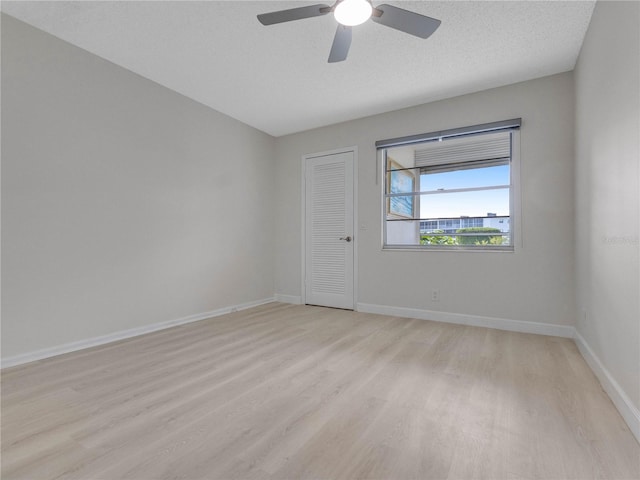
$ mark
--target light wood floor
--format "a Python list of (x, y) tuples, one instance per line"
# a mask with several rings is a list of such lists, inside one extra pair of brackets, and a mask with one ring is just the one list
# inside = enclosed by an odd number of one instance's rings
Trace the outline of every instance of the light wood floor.
[(2, 479), (397, 479), (601, 479), (636, 479), (640, 477), (640, 448), (571, 340), (320, 308), (272, 304), (2, 371)]

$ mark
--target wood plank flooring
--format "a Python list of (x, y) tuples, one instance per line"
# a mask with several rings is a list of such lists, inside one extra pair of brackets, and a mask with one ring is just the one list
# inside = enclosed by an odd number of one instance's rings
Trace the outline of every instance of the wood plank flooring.
[(571, 340), (321, 308), (275, 303), (13, 368), (2, 371), (2, 479), (334, 479), (640, 479), (640, 448)]

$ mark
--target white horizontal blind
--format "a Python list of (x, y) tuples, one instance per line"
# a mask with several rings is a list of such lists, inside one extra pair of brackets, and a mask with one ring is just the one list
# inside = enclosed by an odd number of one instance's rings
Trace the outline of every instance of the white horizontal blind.
[(476, 135), (465, 138), (456, 138), (449, 140), (428, 143), (415, 150), (415, 167), (428, 167), (436, 165), (440, 166), (450, 164), (502, 159), (509, 158), (511, 154), (510, 149), (510, 131), (501, 131), (496, 133)]

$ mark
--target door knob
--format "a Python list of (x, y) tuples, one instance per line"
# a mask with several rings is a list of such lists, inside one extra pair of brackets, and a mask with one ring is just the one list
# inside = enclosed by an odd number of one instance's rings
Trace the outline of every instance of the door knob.
[(352, 238), (351, 236), (347, 236), (346, 237), (342, 237), (338, 238), (341, 240), (345, 240), (347, 242), (351, 242)]

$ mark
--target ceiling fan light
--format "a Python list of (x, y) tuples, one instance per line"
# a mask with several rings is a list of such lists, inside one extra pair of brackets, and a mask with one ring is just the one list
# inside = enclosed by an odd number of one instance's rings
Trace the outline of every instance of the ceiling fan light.
[(335, 7), (334, 14), (336, 20), (341, 24), (347, 26), (355, 26), (363, 23), (370, 18), (373, 10), (370, 2), (366, 0), (344, 0)]

